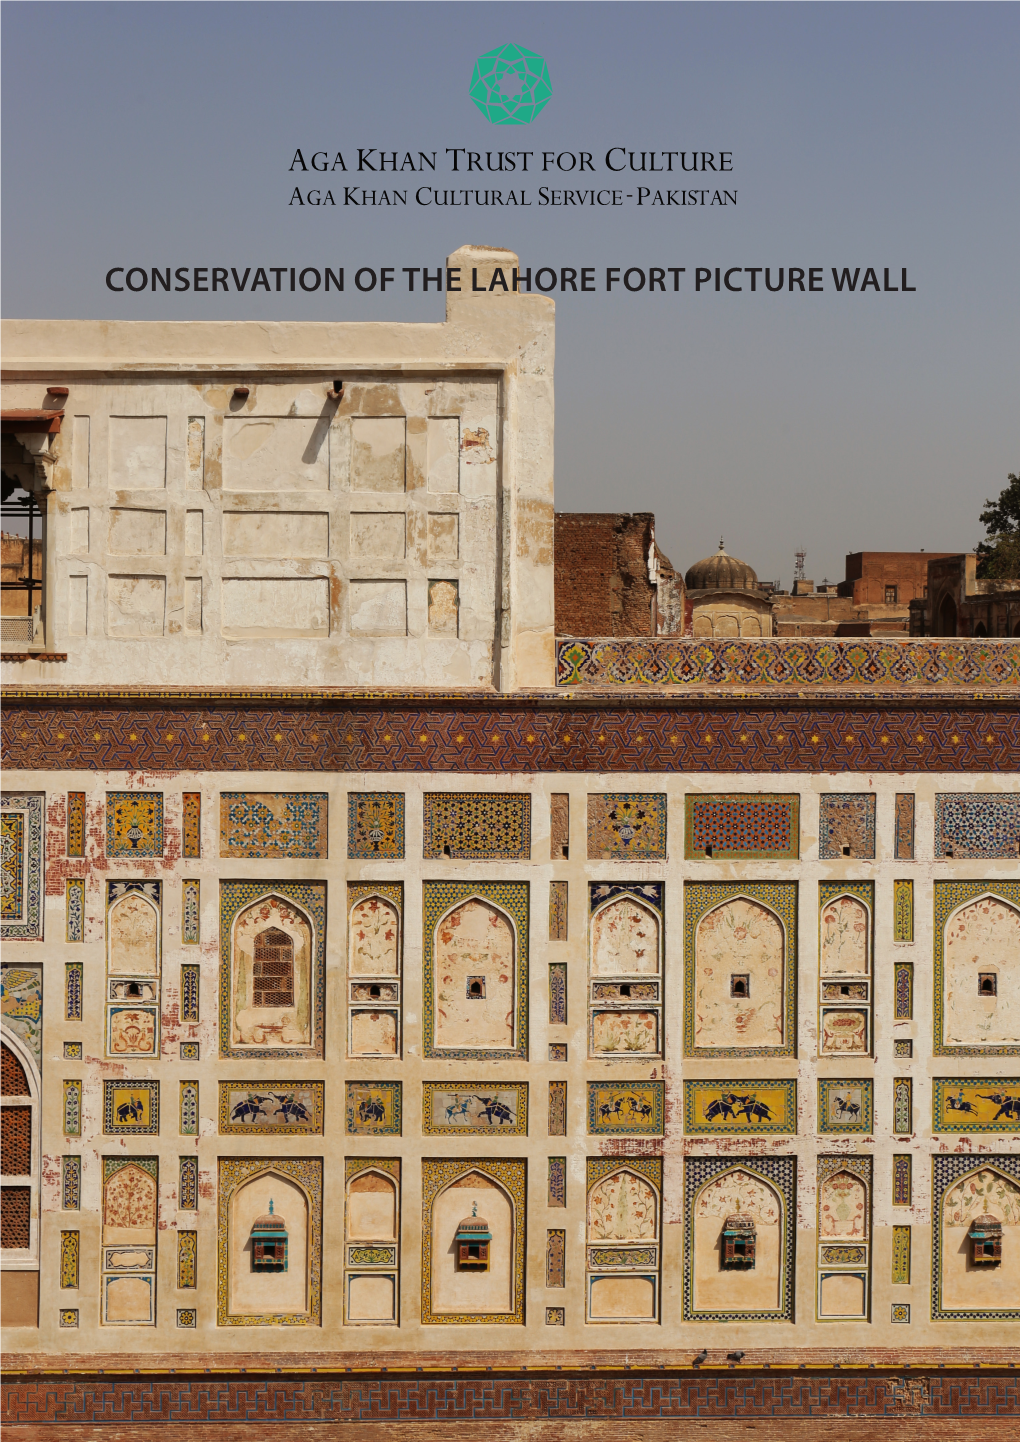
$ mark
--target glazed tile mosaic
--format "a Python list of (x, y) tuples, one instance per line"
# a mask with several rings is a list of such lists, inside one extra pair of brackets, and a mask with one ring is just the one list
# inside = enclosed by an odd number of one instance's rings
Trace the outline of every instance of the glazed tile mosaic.
[(893, 1155), (892, 1178), (892, 1205), (897, 1206), (912, 1206), (912, 1156), (907, 1153)]
[(83, 1056), (83, 1044), (79, 1041), (68, 1041), (63, 1043), (63, 1059), (81, 1060)]
[(642, 637), (634, 639), (563, 639), (557, 641), (557, 686), (695, 686), (715, 689), (738, 686), (867, 688), (884, 687), (895, 689), (944, 685), (973, 686), (1020, 686), (1020, 659), (1011, 648), (992, 647), (973, 641), (949, 647), (934, 640), (885, 641), (836, 641), (827, 639), (710, 641)]
[(104, 1080), (103, 1131), (105, 1135), (131, 1135), (154, 1136), (159, 1134), (159, 1081), (134, 1081)]
[(566, 1206), (566, 1157), (549, 1157), (548, 1162), (547, 1205), (554, 1208)]
[(67, 943), (84, 942), (85, 916), (85, 878), (68, 878), (65, 884), (65, 912), (66, 916), (65, 935)]
[[(218, 1161), (217, 1196), (217, 1326), (321, 1326), (323, 1164), (322, 1157), (237, 1159), (220, 1157)], [(291, 1181), (303, 1191), (307, 1200), (307, 1283), (305, 1311), (267, 1312), (234, 1314), (230, 1306), (230, 1222), (233, 1199), (238, 1189), (259, 1175), (270, 1172)]]
[(913, 1131), (912, 1116), (912, 1080), (908, 1078), (896, 1078), (893, 1083), (893, 1131), (898, 1135), (908, 1135)]
[(688, 795), (685, 799), (685, 856), (689, 859), (737, 860), (758, 859), (797, 859), (799, 855), (799, 794), (720, 795)]
[(759, 1133), (795, 1134), (797, 1129), (797, 1084), (795, 1080), (759, 1081), (710, 1081), (684, 1080), (684, 1132), (688, 1135), (706, 1134)]
[(664, 1115), (664, 1083), (652, 1081), (631, 1083), (621, 1082), (613, 1083), (587, 1082), (587, 1129), (591, 1135), (639, 1135), (658, 1136), (662, 1134)]
[(65, 1020), (82, 1020), (82, 1014), (83, 967), (81, 963), (66, 963), (65, 968)]
[(197, 1262), (198, 1240), (197, 1232), (190, 1230), (179, 1230), (177, 1234), (177, 1286), (179, 1290), (197, 1288)]
[(60, 1328), (78, 1328), (79, 1324), (79, 1309), (60, 1309), (59, 1314), (59, 1324)]
[(38, 1065), (41, 1060), (43, 974), (42, 967), (5, 964), (0, 969), (0, 995), (4, 1027), (16, 1034), (29, 1050)]
[(666, 860), (667, 801), (664, 794), (617, 793), (606, 795), (589, 795), (587, 810), (587, 853), (589, 859)]
[(245, 1135), (254, 1133), (321, 1134), (323, 1129), (324, 1107), (324, 1082), (271, 1081), (249, 1082), (233, 1081), (219, 1083), (218, 1131), (222, 1135)]
[(894, 1016), (896, 1020), (911, 1020), (913, 1015), (913, 963), (896, 961), (894, 965)]
[(973, 958), (988, 955), (998, 956), (996, 969), (1013, 968), (1020, 929), (1020, 880), (934, 881), (934, 913), (933, 988), (934, 992), (933, 1051), (935, 1056), (1020, 1056), (1020, 1047), (1007, 1008), (991, 1007), (977, 995)]
[(422, 1135), (445, 1136), (487, 1133), (503, 1135), (526, 1136), (528, 1129), (528, 1084), (523, 1082), (496, 1084), (490, 1081), (456, 1084), (425, 1082), (423, 1086)]
[(895, 799), (895, 831), (894, 854), (896, 860), (914, 860), (914, 835), (915, 799), (913, 793), (897, 793)]
[(84, 858), (86, 819), (86, 792), (72, 791), (67, 793), (67, 857), (72, 858)]
[(552, 1136), (567, 1136), (567, 1081), (550, 1081), (549, 1086), (548, 1111), (548, 1122), (547, 1135)]
[(201, 792), (185, 792), (182, 796), (182, 856), (189, 859), (201, 857)]
[(284, 858), (307, 859), (327, 857), (327, 825), (328, 797), (323, 793), (233, 793), (223, 792), (220, 797), (220, 856), (227, 858)]
[(548, 1229), (546, 1248), (546, 1277), (545, 1284), (547, 1288), (561, 1288), (565, 1286), (566, 1231), (562, 1229)]
[(873, 1132), (873, 1082), (869, 1079), (850, 1079), (818, 1078), (817, 1129), (819, 1133), (854, 1134)]
[(79, 1283), (80, 1235), (78, 1231), (60, 1231), (60, 1287), (77, 1289)]
[(196, 964), (181, 965), (180, 1012), (181, 1022), (197, 1023), (200, 1018), (200, 967)]
[(187, 1156), (179, 1158), (178, 1209), (184, 1211), (196, 1211), (198, 1207), (198, 1162), (196, 1156)]
[[(688, 1157), (684, 1161), (683, 1286), (683, 1320), (755, 1322), (793, 1318), (793, 1280), (796, 1225), (796, 1157), (765, 1157)], [(705, 1208), (713, 1191), (725, 1194), (729, 1180), (732, 1175), (735, 1194), (765, 1184), (779, 1229), (778, 1265), (779, 1269), (778, 1304), (774, 1309), (748, 1310), (699, 1307), (695, 1292), (695, 1242), (697, 1214)]]
[[(522, 1324), (524, 1319), (525, 1265), (525, 1215), (527, 1164), (524, 1160), (479, 1159), (443, 1160), (425, 1158), (422, 1162), (422, 1250), (421, 1269), (422, 1285), (421, 1318), (423, 1324), (472, 1325)], [(432, 1207), (438, 1196), (460, 1177), (471, 1173), (491, 1177), (508, 1197), (513, 1211), (510, 1304), (506, 1311), (496, 1312), (468, 1313), (448, 1311), (433, 1312)]]
[(1020, 1128), (1020, 1080), (999, 1078), (937, 1078), (933, 1079), (933, 1111), (932, 1128), (934, 1133), (982, 1133), (995, 1132), (1016, 1133)]
[[(994, 1209), (993, 1215), (1007, 1214), (1015, 1226), (1020, 1219), (1017, 1197), (1020, 1190), (1020, 1155), (999, 1154), (939, 1153), (932, 1157), (931, 1215), (954, 1224), (954, 1228)], [(932, 1229), (932, 1289), (931, 1320), (1016, 1321), (1016, 1308), (952, 1309), (943, 1295), (943, 1246), (957, 1247), (959, 1232), (946, 1237), (947, 1226), (935, 1225)]]
[(81, 1157), (77, 1155), (66, 1155), (61, 1158), (61, 1209), (75, 1211), (80, 1209), (81, 1195)]
[(185, 1042), (181, 1041), (179, 1045), (179, 1059), (182, 1061), (196, 1061), (200, 1060), (200, 1042)]
[(892, 1250), (891, 1281), (893, 1285), (909, 1285), (911, 1266), (911, 1229), (909, 1225), (897, 1225), (892, 1228)]
[(348, 798), (348, 856), (352, 859), (403, 859), (405, 852), (405, 799), (403, 793), (387, 792), (361, 794), (351, 792)]
[(0, 811), (0, 871), (2, 878), (0, 889), (0, 935), (7, 940), (41, 940), (43, 933), (43, 876), (44, 864), (43, 797), (40, 793), (3, 793)]
[(81, 1134), (82, 1091), (82, 1084), (80, 1080), (63, 1080), (63, 1131), (65, 1136), (77, 1136)]
[(545, 1321), (546, 1325), (555, 1326), (565, 1326), (565, 1308), (559, 1307), (547, 1307), (545, 1310)]
[(162, 857), (164, 849), (163, 794), (150, 792), (111, 792), (106, 794), (106, 854), (111, 857)]
[(199, 1119), (199, 1085), (197, 1081), (184, 1080), (180, 1082), (179, 1112), (179, 1133), (185, 1136), (198, 1135)]
[(569, 859), (569, 793), (553, 793), (550, 798), (550, 859), (554, 861)]
[(555, 1025), (567, 1025), (567, 963), (554, 963), (549, 965), (549, 1023)]
[(894, 880), (893, 887), (894, 915), (893, 938), (896, 943), (912, 943), (914, 939), (914, 885), (911, 879)]
[(200, 881), (196, 879), (185, 879), (182, 884), (181, 940), (184, 945), (196, 945), (200, 943)]
[(566, 941), (568, 937), (568, 881), (552, 881), (550, 885), (549, 928), (549, 941)]
[(525, 793), (475, 793), (467, 792), (427, 793), (423, 796), (423, 856), (428, 859), (447, 858), (465, 860), (501, 859), (529, 861), (531, 852), (531, 796)]
[(820, 859), (834, 859), (845, 856), (861, 859), (874, 859), (875, 853), (876, 797), (872, 794), (828, 793), (820, 797), (819, 837), (818, 852)]
[(349, 1082), (345, 1083), (346, 1092), (345, 1113), (347, 1135), (402, 1135), (402, 1090), (400, 1082)]
[(568, 1058), (568, 1043), (550, 1043), (548, 1047), (548, 1060), (552, 1062), (566, 1062)]
[(892, 1323), (910, 1323), (910, 1304), (904, 1303), (892, 1303), (890, 1319)]
[(197, 1310), (194, 1308), (178, 1308), (176, 1315), (178, 1328), (197, 1328)]
[(945, 857), (964, 858), (1006, 858), (1016, 860), (1020, 855), (1020, 795), (967, 793), (965, 794), (936, 794), (934, 856), (937, 861)]
[(897, 1058), (911, 1059), (913, 1055), (913, 1043), (911, 1039), (895, 1039), (893, 1043), (893, 1055)]

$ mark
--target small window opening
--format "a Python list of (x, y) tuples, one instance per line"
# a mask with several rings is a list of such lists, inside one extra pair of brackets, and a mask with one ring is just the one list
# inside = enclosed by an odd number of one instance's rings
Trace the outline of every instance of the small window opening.
[(851, 854), (851, 849), (850, 845), (844, 845), (842, 848), (842, 855), (849, 857)]
[(887, 585), (885, 588), (885, 604), (896, 604), (897, 600), (897, 587), (894, 585)]
[(133, 997), (140, 997), (142, 993), (140, 985), (135, 982), (129, 982), (125, 989), (125, 995)]
[(731, 974), (730, 995), (734, 997), (747, 998), (750, 996), (750, 979), (749, 974)]
[(849, 985), (842, 985), (840, 988), (841, 995), (848, 997), (850, 996), (850, 989)]
[(444, 857), (452, 859), (451, 847), (449, 843), (445, 843), (443, 849), (443, 853)]
[(944, 847), (944, 855), (949, 858), (953, 857), (953, 848), (950, 844)]
[(271, 927), (256, 936), (254, 948), (253, 985), (252, 1004), (257, 1007), (289, 1007), (294, 1005), (294, 945), (291, 937), (278, 928)]
[(978, 990), (980, 995), (985, 996), (997, 996), (997, 973), (979, 973), (978, 980)]
[(371, 985), (369, 989), (369, 995), (373, 998), (380, 998), (382, 993), (379, 985)]
[(706, 859), (712, 859), (713, 853), (713, 849), (712, 845), (707, 845), (705, 848), (705, 855)]
[(485, 999), (485, 976), (468, 976), (466, 983), (466, 995), (468, 999)]
[(631, 988), (630, 984), (622, 984), (619, 988), (619, 994), (621, 998), (625, 997), (629, 998), (631, 995)]

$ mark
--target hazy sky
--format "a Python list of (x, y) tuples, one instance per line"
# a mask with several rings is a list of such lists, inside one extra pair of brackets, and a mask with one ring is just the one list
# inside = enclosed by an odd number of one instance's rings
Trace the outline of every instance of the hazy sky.
[[(809, 576), (841, 578), (845, 552), (860, 549), (969, 549), (983, 535), (976, 515), (1020, 464), (1017, 76), (1020, 12), (1015, 4), (668, 4), (8, 3), (3, 5), (4, 315), (15, 317), (441, 319), (442, 299), (413, 295), (112, 295), (103, 282), (110, 265), (366, 265), (434, 265), (463, 242), (513, 247), (527, 266), (595, 266), (600, 291), (557, 298), (556, 502), (559, 510), (655, 510), (662, 547), (684, 569), (725, 539), (729, 550), (789, 586), (795, 547), (806, 545)], [(359, 147), (440, 152), (437, 174), (318, 177), (340, 199), (344, 185), (463, 187), (447, 168), (446, 147), (537, 151), (528, 174), (473, 177), (474, 184), (526, 190), (531, 208), (315, 208), (287, 205), (298, 176), (287, 171), (297, 147), (343, 153), (352, 173)], [(543, 209), (538, 186), (655, 187), (649, 176), (610, 176), (603, 161), (611, 145), (637, 151), (731, 151), (735, 206)], [(510, 41), (546, 56), (554, 96), (531, 126), (491, 126), (467, 98), (474, 58)], [(823, 267), (824, 293), (717, 293), (693, 288), (695, 266)], [(604, 293), (609, 266), (687, 266), (680, 294)], [(831, 266), (889, 268), (893, 284), (905, 265), (914, 294), (835, 295)], [(582, 178), (536, 172), (542, 150), (593, 152), (597, 172)], [(674, 190), (714, 183), (690, 174), (672, 178)]]

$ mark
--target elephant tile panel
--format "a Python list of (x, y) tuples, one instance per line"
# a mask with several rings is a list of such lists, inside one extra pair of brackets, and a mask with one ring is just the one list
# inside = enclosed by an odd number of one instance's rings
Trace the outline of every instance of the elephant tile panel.
[(1016, 1132), (1020, 1129), (1020, 1079), (987, 1078), (979, 1079), (951, 1078), (936, 1078), (933, 1082), (933, 1132), (963, 1133)]
[(754, 1083), (743, 1081), (688, 1081), (684, 1082), (684, 1132), (689, 1135), (703, 1134), (760, 1133), (795, 1134), (797, 1129), (796, 1080), (783, 1080)]
[(346, 1132), (351, 1135), (402, 1135), (402, 1090), (400, 1082), (346, 1082)]
[(527, 1135), (528, 1103), (528, 1083), (515, 1083), (496, 1086), (490, 1082), (467, 1083), (456, 1087), (426, 1082), (423, 1086), (423, 1108), (422, 1129), (424, 1135), (443, 1135), (491, 1133), (521, 1136)]
[(588, 1130), (591, 1135), (637, 1135), (662, 1136), (664, 1113), (664, 1082), (588, 1083)]
[(104, 1080), (104, 1121), (103, 1130), (105, 1135), (131, 1135), (154, 1136), (159, 1134), (159, 1083), (155, 1081), (118, 1081)]
[(323, 1130), (324, 1100), (324, 1084), (320, 1082), (219, 1082), (219, 1133), (240, 1136), (254, 1132), (284, 1134), (321, 1134)]
[(222, 857), (324, 859), (327, 855), (327, 821), (328, 799), (325, 793), (223, 793), (220, 798), (220, 853)]

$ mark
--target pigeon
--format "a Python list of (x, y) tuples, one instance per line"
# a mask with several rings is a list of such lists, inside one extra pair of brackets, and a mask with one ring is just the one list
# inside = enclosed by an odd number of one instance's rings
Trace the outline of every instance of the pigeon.
[(707, 1349), (703, 1349), (699, 1355), (694, 1358), (694, 1364), (698, 1365), (704, 1362), (707, 1358), (708, 1354)]
[(728, 1354), (728, 1359), (730, 1360), (739, 1362), (745, 1354), (744, 1351), (735, 1351)]

